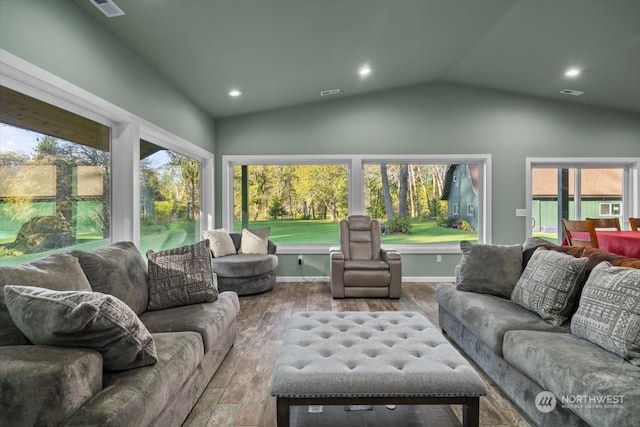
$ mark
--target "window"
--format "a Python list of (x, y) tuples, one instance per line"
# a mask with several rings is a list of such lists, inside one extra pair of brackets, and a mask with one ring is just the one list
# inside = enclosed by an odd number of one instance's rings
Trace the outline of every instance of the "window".
[(475, 217), (475, 208), (474, 204), (467, 204), (467, 216), (473, 217), (474, 215)]
[(530, 220), (530, 228), (526, 234), (547, 239), (555, 243), (561, 242), (562, 237), (560, 219), (582, 219), (592, 217), (619, 217), (621, 224), (638, 209), (638, 184), (632, 177), (637, 176), (640, 160), (631, 158), (621, 159), (527, 159), (528, 181), (527, 192)]
[(338, 241), (338, 220), (348, 215), (348, 165), (337, 163), (320, 164), (233, 164), (233, 226), (228, 228), (238, 232), (247, 227), (271, 227), (270, 237), (276, 244), (298, 243), (303, 242), (307, 244), (330, 244)]
[(91, 250), (109, 242), (111, 227), (111, 187), (110, 128), (98, 123), (4, 87), (0, 87), (3, 107), (2, 121), (0, 125), (0, 257), (2, 263), (15, 264), (41, 257), (51, 252), (75, 249)]
[(151, 249), (156, 251), (194, 243), (200, 240), (200, 212), (201, 166), (200, 161), (164, 148), (145, 140), (140, 140), (140, 247), (142, 254)]
[[(311, 252), (323, 250), (339, 242), (338, 221), (350, 214), (366, 214), (381, 221), (390, 232), (382, 236), (382, 244), (390, 244), (406, 252), (436, 250), (443, 252), (457, 252), (461, 240), (489, 242), (488, 218), (490, 155), (459, 156), (414, 155), (409, 160), (401, 156), (383, 156), (329, 155), (324, 156), (223, 156), (223, 227), (239, 231), (244, 227), (270, 226), (272, 239), (279, 245), (279, 253), (296, 253), (307, 249)], [(459, 208), (460, 203), (467, 207), (462, 216)]]
[(603, 216), (620, 216), (621, 214), (621, 207), (620, 203), (600, 203), (599, 206), (600, 215)]

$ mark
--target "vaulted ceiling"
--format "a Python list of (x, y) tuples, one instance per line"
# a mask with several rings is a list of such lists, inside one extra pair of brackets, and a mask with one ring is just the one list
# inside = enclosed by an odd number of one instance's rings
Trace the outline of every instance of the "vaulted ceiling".
[[(228, 0), (114, 0), (126, 15), (108, 19), (87, 0), (75, 0), (76, 4), (204, 110), (218, 118), (429, 82), (451, 82), (640, 113), (640, 1), (634, 0)], [(564, 71), (575, 66), (583, 72), (575, 78), (565, 77)], [(373, 71), (365, 78), (360, 78), (357, 70), (368, 63)], [(340, 88), (340, 94), (321, 97), (320, 91)], [(585, 93), (580, 96), (560, 94), (565, 88)], [(228, 96), (230, 89), (239, 89), (243, 94), (235, 98)]]

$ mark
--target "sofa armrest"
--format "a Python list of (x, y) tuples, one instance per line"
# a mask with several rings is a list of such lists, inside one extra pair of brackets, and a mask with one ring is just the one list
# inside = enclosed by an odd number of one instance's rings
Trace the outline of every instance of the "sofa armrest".
[(86, 402), (102, 389), (102, 376), (103, 366), (102, 357), (99, 352), (89, 349), (31, 345), (22, 346), (0, 346), (0, 413), (0, 425), (60, 425)]

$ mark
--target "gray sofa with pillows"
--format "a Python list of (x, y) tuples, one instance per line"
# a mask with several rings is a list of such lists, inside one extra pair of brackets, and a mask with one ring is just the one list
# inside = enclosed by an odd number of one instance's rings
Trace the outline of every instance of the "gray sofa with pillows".
[(448, 337), (462, 349), (537, 426), (639, 426), (640, 419), (640, 260), (627, 258), (594, 249), (557, 246), (533, 237), (521, 245), (509, 246), (461, 244), (463, 255), (456, 272), (456, 284), (440, 284), (437, 289), (439, 308), (439, 324)]
[(183, 423), (234, 343), (239, 302), (235, 292), (217, 292), (208, 241), (157, 253), (148, 252), (148, 267), (134, 243), (120, 242), (89, 252), (75, 251), (64, 254), (56, 254), (17, 266), (0, 266), (0, 383), (0, 426), (177, 426)]

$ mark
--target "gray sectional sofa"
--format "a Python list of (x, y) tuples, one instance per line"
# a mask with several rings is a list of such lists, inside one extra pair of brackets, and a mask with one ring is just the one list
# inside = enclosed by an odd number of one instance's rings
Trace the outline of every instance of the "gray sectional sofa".
[[(632, 318), (628, 331), (635, 332), (635, 337), (627, 335), (629, 339), (636, 342), (636, 347), (628, 346), (637, 359), (627, 359), (580, 336), (576, 311), (581, 304), (585, 306), (586, 281), (601, 261), (629, 268), (640, 268), (640, 260), (626, 258), (598, 250), (555, 246), (539, 239), (529, 239), (516, 250), (521, 252), (521, 264), (513, 266), (513, 259), (481, 257), (474, 267), (468, 263), (471, 253), (463, 251), (463, 257), (457, 272), (457, 286), (449, 283), (440, 284), (437, 289), (437, 300), (439, 304), (439, 323), (444, 333), (463, 350), (537, 426), (640, 426), (640, 368), (638, 361), (638, 328), (631, 323), (638, 323), (640, 308), (633, 296), (640, 287), (639, 275), (630, 270), (626, 285), (631, 298), (618, 298), (614, 304), (607, 300), (602, 290), (595, 292), (596, 300), (602, 298), (602, 312), (615, 312), (615, 305), (633, 304), (623, 309), (622, 315)], [(524, 273), (531, 256), (540, 245), (549, 251), (563, 252), (575, 257), (587, 257), (584, 276), (578, 279), (576, 293), (563, 308), (568, 318), (564, 323), (545, 320), (538, 314), (514, 302), (508, 295), (514, 290), (514, 283), (493, 285), (493, 293), (489, 284), (476, 284), (476, 289), (465, 289), (460, 273), (470, 274), (475, 267), (481, 282), (489, 282), (492, 269), (507, 280), (509, 266)], [(586, 324), (600, 326), (600, 320), (590, 319)], [(544, 391), (553, 393), (553, 398), (545, 397)], [(551, 411), (551, 403), (555, 403), (555, 408)]]
[[(154, 339), (142, 345), (152, 353), (156, 361), (134, 364), (132, 369), (120, 366), (115, 370), (104, 369), (103, 348), (96, 349), (58, 345), (33, 345), (13, 322), (8, 301), (0, 291), (0, 425), (5, 426), (152, 426), (180, 426), (186, 418), (234, 343), (237, 329), (236, 318), (239, 311), (238, 296), (232, 292), (220, 292), (215, 301), (197, 303), (150, 311), (147, 266), (137, 248), (130, 242), (119, 242), (92, 252), (75, 251), (67, 254), (57, 254), (15, 267), (0, 267), (0, 285), (20, 290), (20, 285), (42, 288), (46, 297), (48, 290), (64, 291), (101, 292), (113, 303), (114, 298), (127, 305), (135, 315), (129, 314), (128, 321), (142, 321), (144, 333)], [(122, 313), (110, 313), (116, 317)]]

